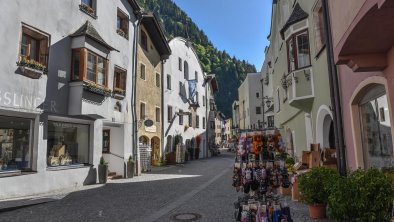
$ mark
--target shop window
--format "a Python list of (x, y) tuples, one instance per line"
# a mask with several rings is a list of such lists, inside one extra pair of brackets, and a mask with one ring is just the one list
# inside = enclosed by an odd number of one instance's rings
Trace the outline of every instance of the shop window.
[(43, 33), (39, 31), (29, 27), (23, 24), (22, 27), (22, 38), (20, 42), (20, 48), (19, 59), (18, 64), (21, 66), (25, 66), (34, 67), (43, 71), (47, 69), (48, 64), (49, 50), (49, 35)]
[(31, 149), (32, 145), (31, 136), (33, 132), (31, 131), (33, 120), (21, 118), (9, 117), (4, 116), (0, 116), (0, 172), (3, 173), (8, 171), (21, 170), (27, 171), (31, 170), (32, 162), (32, 151)]
[(189, 67), (187, 61), (184, 61), (184, 79), (188, 80), (189, 78)]
[(368, 91), (359, 104), (360, 109), (360, 113), (362, 136), (362, 140), (365, 168), (375, 167), (379, 168), (391, 166), (394, 160), (392, 139), (391, 132), (392, 128), (389, 113), (389, 107), (385, 91), (384, 86), (376, 86)]
[(160, 87), (160, 74), (158, 73), (156, 73), (156, 86), (159, 87)]
[[(84, 48), (80, 49), (73, 49), (72, 58), (72, 80), (81, 80), (91, 82), (103, 86), (107, 86), (108, 80), (107, 82), (108, 70), (108, 60)], [(84, 68), (84, 64), (87, 64), (85, 70)]]
[(199, 121), (199, 115), (196, 115), (196, 128), (199, 128), (199, 124), (200, 126)]
[(295, 70), (310, 66), (310, 53), (309, 40), (308, 31), (306, 30), (292, 35), (287, 41), (288, 67), (288, 71), (291, 72)]
[(167, 75), (167, 89), (170, 90), (171, 90), (171, 77), (168, 73)]
[(161, 116), (160, 108), (158, 107), (157, 106), (155, 111), (156, 115), (156, 122), (160, 122)]
[(148, 40), (147, 35), (142, 29), (141, 32), (141, 46), (144, 50), (148, 51)]
[(145, 112), (146, 104), (141, 102), (140, 105), (140, 120), (144, 120), (145, 119), (145, 115), (146, 113)]
[(146, 80), (146, 72), (145, 65), (143, 64), (141, 64), (140, 69), (140, 78), (144, 80)]
[(207, 128), (206, 127), (206, 119), (207, 118), (203, 117), (203, 129)]
[[(183, 115), (179, 115), (179, 125), (183, 125)], [(183, 110), (179, 110), (179, 113), (183, 113)]]
[(127, 15), (119, 9), (117, 11), (117, 33), (123, 37), (127, 39), (128, 39), (129, 27), (128, 29), (129, 25), (128, 19), (129, 20)]
[(261, 107), (256, 107), (256, 114), (261, 114)]
[(81, 4), (79, 6), (80, 10), (84, 12), (90, 16), (96, 19), (97, 18), (96, 13), (96, 0), (81, 0)]
[(126, 71), (117, 67), (115, 67), (114, 76), (114, 92), (118, 94), (125, 95), (126, 87), (126, 79), (127, 75)]
[(102, 153), (110, 153), (110, 131), (108, 128), (107, 130), (103, 130), (103, 144)]
[(48, 121), (47, 156), (47, 163), (48, 167), (73, 165), (89, 164), (89, 125), (62, 122)]
[(314, 30), (315, 41), (315, 45), (316, 55), (321, 51), (325, 44), (326, 39), (325, 41), (324, 26), (324, 19), (322, 1), (320, 0), (318, 0), (316, 4), (313, 9)]
[(172, 108), (172, 106), (168, 106), (167, 109), (168, 114), (167, 119), (168, 117), (168, 123), (171, 123), (172, 121), (173, 115), (172, 111), (173, 113)]

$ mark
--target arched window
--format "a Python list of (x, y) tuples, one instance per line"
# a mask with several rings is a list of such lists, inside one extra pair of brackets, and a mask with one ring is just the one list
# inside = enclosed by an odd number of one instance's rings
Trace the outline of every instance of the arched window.
[(187, 81), (189, 78), (189, 69), (187, 61), (184, 61), (184, 77)]
[(383, 85), (375, 85), (367, 91), (358, 104), (359, 108), (361, 127), (362, 149), (363, 147), (364, 164), (366, 168), (375, 167), (381, 168), (382, 167), (390, 166), (392, 161), (394, 160), (393, 155), (393, 149), (391, 131), (391, 125), (389, 113), (389, 108), (385, 88)]

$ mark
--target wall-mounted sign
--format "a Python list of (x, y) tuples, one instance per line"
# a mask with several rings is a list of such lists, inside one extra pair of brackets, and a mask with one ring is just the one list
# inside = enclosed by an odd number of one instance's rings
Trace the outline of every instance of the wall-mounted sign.
[(152, 120), (148, 119), (144, 121), (144, 125), (147, 127), (149, 127), (153, 126), (154, 122)]
[(149, 127), (145, 126), (145, 131), (148, 132), (155, 133), (156, 131), (156, 126), (153, 125)]

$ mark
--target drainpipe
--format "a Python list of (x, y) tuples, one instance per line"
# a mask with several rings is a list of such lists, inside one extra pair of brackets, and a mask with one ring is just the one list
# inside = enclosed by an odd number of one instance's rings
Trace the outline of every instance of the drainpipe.
[(132, 95), (131, 102), (132, 106), (133, 132), (133, 156), (137, 163), (136, 166), (136, 171), (138, 175), (140, 161), (138, 161), (138, 130), (137, 125), (138, 125), (136, 113), (136, 83), (138, 55), (138, 46), (140, 30), (139, 28), (142, 20), (142, 16), (141, 12), (138, 12), (136, 16), (137, 18), (137, 22), (134, 28), (134, 32), (133, 53), (134, 57), (133, 61), (132, 80)]
[(164, 58), (161, 62), (161, 72), (162, 70), (161, 79), (161, 107), (160, 111), (161, 119), (160, 124), (161, 122), (161, 151), (162, 159), (165, 155), (164, 154), (164, 148), (165, 150), (164, 143), (164, 139), (165, 141), (164, 134), (164, 78), (165, 72), (164, 65), (165, 61)]
[(328, 1), (326, 0), (322, 0), (323, 4), (324, 21), (325, 29), (325, 37), (327, 46), (327, 57), (329, 76), (330, 91), (331, 101), (334, 105), (332, 112), (333, 112), (335, 141), (337, 156), (337, 161), (339, 173), (342, 175), (346, 175), (346, 147), (344, 142), (341, 102), (340, 100), (341, 96), (340, 92), (337, 68), (334, 59), (332, 36), (331, 29), (331, 25)]

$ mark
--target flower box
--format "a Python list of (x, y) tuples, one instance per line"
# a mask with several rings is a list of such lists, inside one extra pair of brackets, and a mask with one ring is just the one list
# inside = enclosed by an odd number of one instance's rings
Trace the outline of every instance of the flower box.
[(47, 74), (47, 67), (44, 65), (38, 62), (33, 60), (22, 59), (16, 62), (17, 65), (23, 73), (25, 75), (31, 78), (37, 79), (41, 77), (43, 74)]
[(80, 10), (86, 13), (92, 17), (96, 19), (98, 17), (95, 14), (95, 10), (89, 6), (85, 4), (80, 4), (79, 6)]
[(117, 33), (121, 36), (127, 39), (128, 39), (128, 34), (121, 29), (117, 29)]
[(93, 93), (101, 95), (108, 97), (112, 95), (112, 91), (109, 88), (92, 83), (89, 83), (85, 82), (84, 85), (84, 90), (86, 90)]
[(121, 100), (125, 98), (126, 91), (122, 89), (116, 88), (114, 88), (113, 93), (113, 97), (117, 99), (120, 99)]

